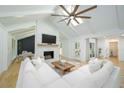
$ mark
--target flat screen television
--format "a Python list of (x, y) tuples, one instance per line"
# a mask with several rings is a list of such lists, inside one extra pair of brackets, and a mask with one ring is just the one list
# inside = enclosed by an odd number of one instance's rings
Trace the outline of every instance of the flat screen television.
[(42, 43), (55, 44), (56, 44), (56, 36), (52, 35), (44, 34), (42, 34)]

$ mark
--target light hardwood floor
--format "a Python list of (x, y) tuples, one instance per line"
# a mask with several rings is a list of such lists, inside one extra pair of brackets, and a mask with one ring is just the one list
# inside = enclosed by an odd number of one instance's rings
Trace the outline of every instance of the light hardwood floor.
[[(22, 62), (13, 62), (10, 66), (7, 71), (3, 72), (0, 76), (0, 87), (3, 88), (15, 88), (16, 86), (16, 82), (17, 80), (20, 67), (20, 63)], [(119, 60), (118, 59), (113, 57), (114, 58), (109, 58), (115, 65), (120, 67), (121, 69), (120, 76), (121, 74), (121, 88), (124, 88), (124, 62), (119, 62)]]
[(3, 88), (15, 88), (16, 87), (16, 83), (18, 76), (20, 65), (21, 62), (13, 62), (9, 67), (7, 71), (3, 72), (0, 76), (0, 87)]

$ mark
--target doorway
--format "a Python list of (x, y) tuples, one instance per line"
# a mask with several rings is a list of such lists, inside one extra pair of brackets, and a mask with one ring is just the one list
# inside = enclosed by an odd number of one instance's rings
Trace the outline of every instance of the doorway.
[(90, 38), (86, 39), (86, 60), (88, 61), (92, 58), (97, 57), (97, 39), (95, 38)]
[(114, 64), (118, 65), (116, 64), (119, 64), (118, 55), (118, 42), (116, 41), (112, 41), (114, 42), (109, 42), (109, 60), (111, 60)]
[(109, 57), (114, 57), (118, 58), (118, 42), (117, 41), (115, 42), (109, 42)]

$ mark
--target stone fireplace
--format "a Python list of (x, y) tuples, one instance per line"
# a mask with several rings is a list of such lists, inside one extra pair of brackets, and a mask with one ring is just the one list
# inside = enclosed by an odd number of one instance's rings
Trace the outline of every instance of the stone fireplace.
[(49, 59), (53, 59), (54, 57), (54, 51), (44, 51), (44, 56), (45, 60)]

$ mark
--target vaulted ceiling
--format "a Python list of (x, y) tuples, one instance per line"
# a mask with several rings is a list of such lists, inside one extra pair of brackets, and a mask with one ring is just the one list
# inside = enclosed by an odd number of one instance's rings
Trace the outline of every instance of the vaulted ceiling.
[[(44, 5), (37, 5), (33, 6), (0, 6), (0, 22), (10, 30), (12, 31), (16, 30), (23, 29), (22, 33), (24, 30), (24, 28), (28, 28), (34, 26), (36, 21), (36, 20), (40, 19), (47, 20), (47, 22), (53, 26), (55, 26), (62, 35), (66, 37), (70, 37), (85, 36), (104, 36), (117, 35), (124, 34), (124, 6), (106, 6), (108, 5), (103, 6), (99, 6), (94, 10), (93, 10), (83, 14), (85, 15), (93, 17), (92, 18), (88, 20), (84, 20), (84, 23), (81, 24), (77, 26), (67, 26), (65, 23), (65, 22), (58, 23), (58, 20), (63, 19), (60, 17), (52, 17), (51, 14), (55, 12), (56, 6)], [(81, 5), (78, 10), (79, 11), (87, 8), (91, 6), (89, 6)], [(61, 10), (60, 8), (60, 10), (58, 9), (60, 12)]]
[(2, 23), (7, 29), (10, 34), (11, 34), (17, 39), (23, 38), (27, 36), (31, 35), (35, 33), (36, 21), (40, 19), (44, 19), (49, 17), (48, 16), (52, 13), (53, 13), (53, 10), (55, 6), (49, 6), (45, 5), (41, 6), (33, 5), (29, 6), (31, 5), (23, 5), (19, 6), (17, 5), (13, 6), (11, 5), (8, 5), (4, 6), (0, 6), (0, 23)]
[[(52, 21), (53, 19), (55, 24), (56, 25), (60, 28), (64, 30), (61, 32), (65, 32), (66, 33), (70, 36), (74, 37), (78, 35), (78, 36), (82, 35), (83, 36), (106, 36), (115, 35), (119, 35), (123, 33), (124, 33), (124, 6), (109, 6), (105, 5), (107, 6), (98, 6), (97, 9), (93, 10), (83, 14), (83, 15), (87, 15), (92, 17), (92, 18), (88, 20), (84, 20), (84, 23), (80, 24), (81, 25), (71, 27), (67, 26), (66, 25), (66, 24), (62, 22), (60, 23), (59, 23), (56, 21), (61, 19), (56, 17), (54, 20), (53, 18), (52, 16), (51, 19)], [(81, 6), (79, 9), (79, 11), (83, 9), (85, 9), (91, 6)]]

